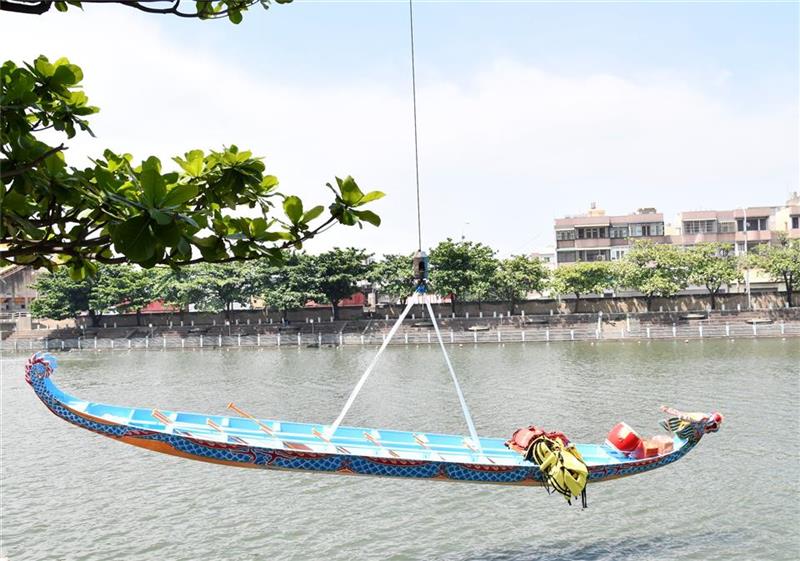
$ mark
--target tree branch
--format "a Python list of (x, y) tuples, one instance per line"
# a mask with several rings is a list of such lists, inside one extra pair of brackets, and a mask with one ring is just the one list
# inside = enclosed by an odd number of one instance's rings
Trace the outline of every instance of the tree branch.
[(155, 8), (141, 4), (139, 1), (131, 0), (126, 0), (119, 2), (122, 4), (139, 10), (147, 13), (160, 14), (172, 14), (181, 17), (189, 18), (198, 17), (197, 14), (186, 13), (178, 11), (180, 0), (174, 0), (173, 6), (166, 8)]
[(0, 0), (0, 11), (4, 11), (27, 14), (34, 15), (40, 15), (48, 11), (52, 7), (52, 2), (48, 1)]
[(33, 168), (48, 157), (58, 152), (69, 149), (62, 144), (57, 147), (50, 149), (40, 156), (31, 162), (24, 164), (20, 167), (7, 172), (0, 172), (0, 179), (5, 179), (19, 175)]
[[(121, 4), (149, 13), (158, 14), (170, 14), (185, 18), (200, 18), (199, 12), (192, 13), (188, 12), (182, 12), (178, 10), (181, 0), (174, 0), (173, 6), (166, 8), (156, 8), (143, 4), (139, 1), (135, 0), (120, 0)], [(223, 18), (227, 16), (230, 10), (226, 9), (221, 11), (208, 14), (208, 19), (212, 19)], [(247, 0), (247, 2), (242, 4), (242, 8), (248, 8), (256, 3), (259, 0)]]

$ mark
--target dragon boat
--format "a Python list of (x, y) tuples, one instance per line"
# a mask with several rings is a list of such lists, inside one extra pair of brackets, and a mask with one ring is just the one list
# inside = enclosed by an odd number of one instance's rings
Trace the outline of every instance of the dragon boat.
[[(254, 418), (231, 403), (227, 406), (237, 415), (225, 416), (117, 406), (91, 402), (71, 396), (58, 388), (51, 378), (57, 363), (52, 356), (36, 353), (26, 365), (26, 380), (49, 410), (57, 416), (79, 427), (118, 441), (165, 454), (228, 466), (281, 470), (515, 485), (541, 486), (548, 484), (538, 465), (510, 448), (499, 438), (472, 438), (463, 436), (339, 426), (331, 433), (330, 426)], [(698, 444), (705, 433), (718, 431), (722, 418), (719, 414), (689, 414), (665, 420), (673, 439), (671, 452), (637, 460), (608, 444), (574, 444), (588, 470), (587, 484), (644, 473), (679, 460)]]

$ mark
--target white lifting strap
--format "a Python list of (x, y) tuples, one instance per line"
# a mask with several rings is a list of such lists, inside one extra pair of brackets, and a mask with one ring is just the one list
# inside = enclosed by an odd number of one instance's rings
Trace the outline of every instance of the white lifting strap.
[(381, 355), (411, 309), (413, 305), (417, 303), (418, 295), (416, 291), (408, 300), (406, 307), (400, 315), (381, 345), (378, 351), (351, 393), (341, 412), (332, 425), (328, 428), (327, 432), (329, 437), (333, 435), (340, 425), (378, 361)]
[(381, 346), (354, 388), (338, 417), (326, 431), (329, 438), (335, 433), (376, 365), (381, 355), (414, 305), (421, 299), (426, 306), (448, 369), (452, 379), (473, 444), (479, 454), (483, 454), (482, 447), (461, 388), (445, 347), (438, 324), (427, 294), (420, 294), (415, 292), (409, 299), (405, 308), (385, 338)]
[(439, 329), (437, 321), (428, 297), (427, 295), (423, 297), (437, 336), (439, 344), (443, 353), (445, 361), (449, 370), (463, 413), (466, 422), (475, 447), (477, 447), (478, 453), (482, 455), (482, 447), (478, 436), (466, 402), (456, 375), (448, 354)]

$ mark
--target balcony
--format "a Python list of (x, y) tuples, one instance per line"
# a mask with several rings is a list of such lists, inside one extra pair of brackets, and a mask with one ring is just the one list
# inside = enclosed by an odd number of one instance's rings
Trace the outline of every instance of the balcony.
[(685, 234), (681, 236), (673, 236), (673, 243), (679, 243), (682, 245), (694, 245), (702, 243), (717, 243), (734, 244), (736, 236), (734, 232), (727, 232), (723, 233), (707, 233)]
[(750, 242), (759, 241), (771, 241), (773, 237), (773, 233), (768, 230), (749, 230), (746, 232), (743, 231), (735, 233), (735, 240), (743, 242), (746, 240)]
[(590, 239), (581, 239), (575, 240), (575, 247), (580, 249), (593, 248), (608, 248), (611, 244), (611, 240), (608, 238), (594, 238)]

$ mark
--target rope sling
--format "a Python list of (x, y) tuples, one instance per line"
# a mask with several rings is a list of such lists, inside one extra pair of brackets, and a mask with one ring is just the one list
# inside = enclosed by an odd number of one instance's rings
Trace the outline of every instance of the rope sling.
[(413, 0), (409, 0), (409, 20), (411, 64), (413, 120), (417, 218), (418, 250), (414, 257), (414, 273), (417, 283), (417, 288), (409, 298), (405, 307), (383, 341), (379, 349), (352, 391), (339, 415), (327, 431), (328, 438), (332, 437), (340, 425), (377, 363), (380, 357), (415, 304), (424, 304), (427, 310), (434, 328), (438, 342), (455, 388), (462, 411), (472, 442), (472, 447), (479, 455), (483, 455), (481, 444), (457, 377), (451, 362), (426, 290), (428, 271), (427, 257), (422, 251), (421, 215), (418, 141), (414, 31)]
[(467, 404), (455, 371), (449, 358), (441, 332), (430, 302), (430, 298), (424, 290), (424, 284), (420, 284), (420, 286), (409, 299), (403, 311), (394, 324), (375, 355), (351, 393), (339, 415), (328, 430), (328, 437), (331, 438), (339, 427), (369, 377), (373, 371), (381, 355), (388, 345), (412, 308), (416, 304), (424, 304), (427, 310), (434, 328), (439, 345), (441, 349), (458, 397), (462, 412), (468, 428), (471, 440), (479, 455), (483, 454), (480, 440), (478, 436)]

